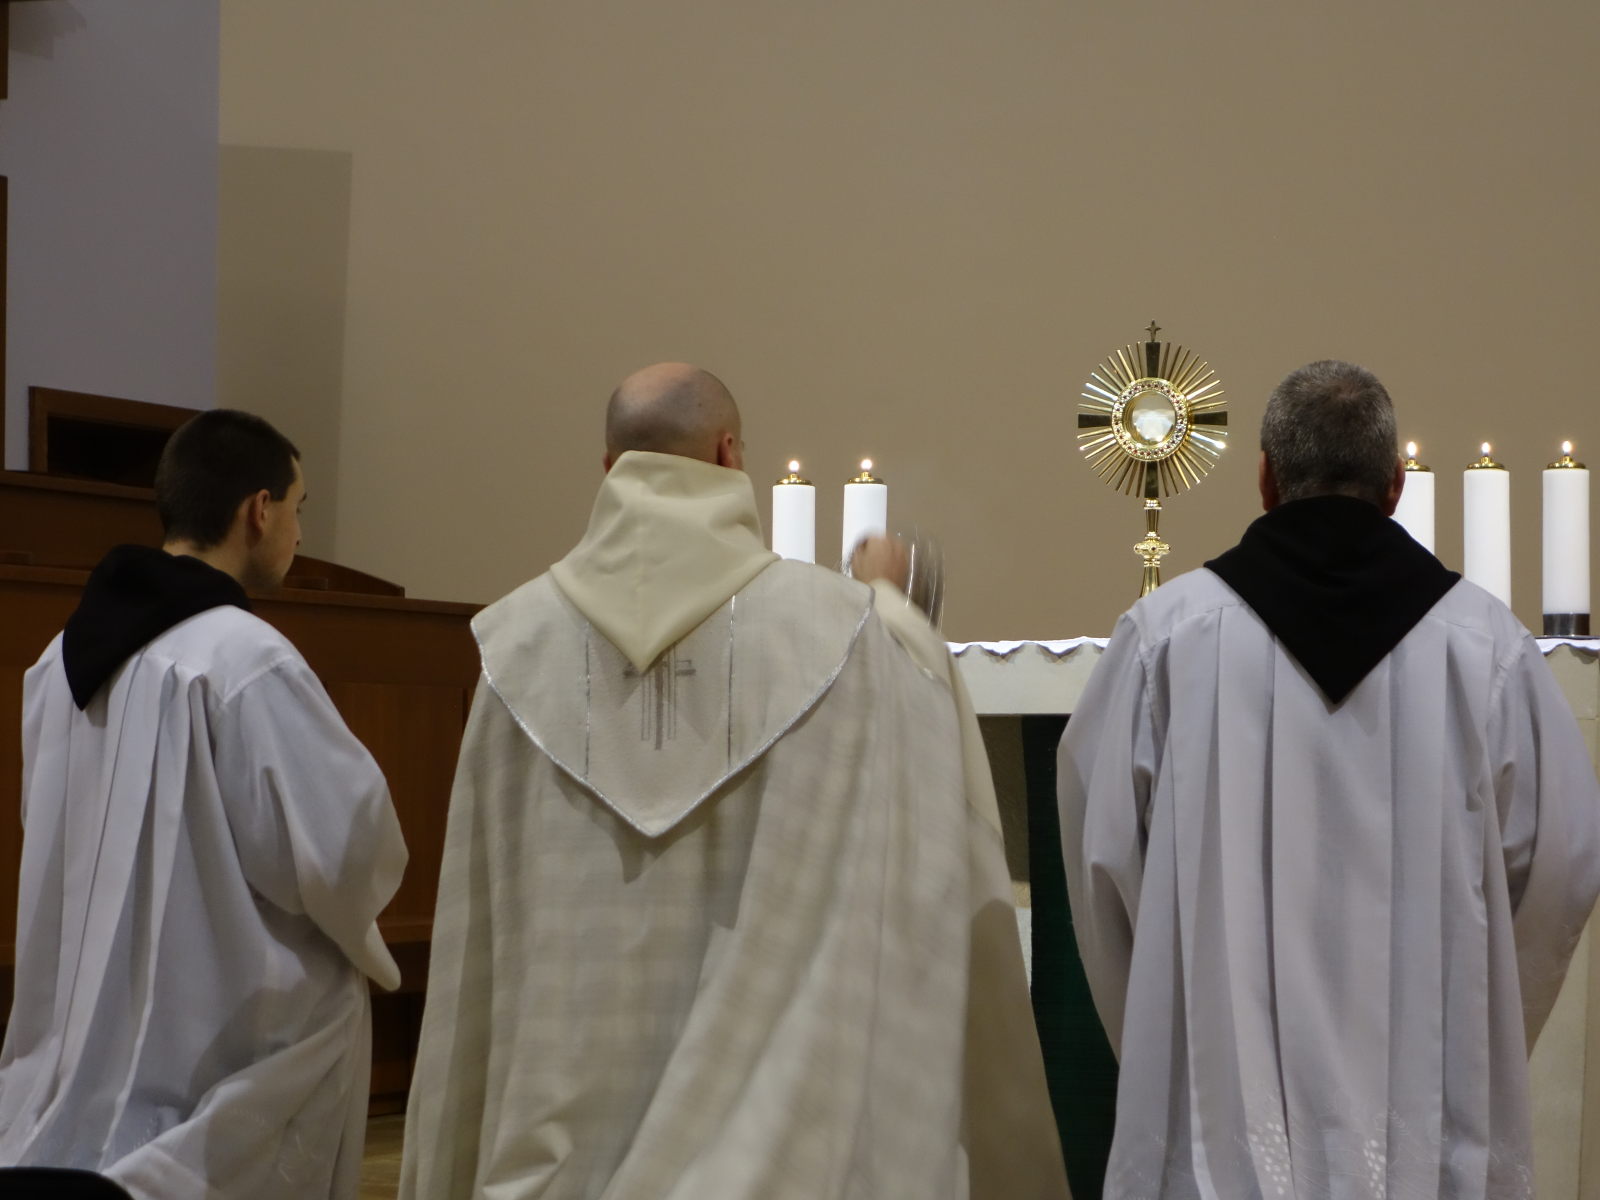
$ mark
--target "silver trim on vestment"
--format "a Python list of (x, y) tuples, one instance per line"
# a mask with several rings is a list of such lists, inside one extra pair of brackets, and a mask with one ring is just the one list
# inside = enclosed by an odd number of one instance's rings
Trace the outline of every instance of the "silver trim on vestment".
[(728, 686), (727, 709), (727, 750), (726, 761), (730, 769), (733, 758), (733, 717), (735, 634), (735, 625), (737, 593), (729, 600)]
[(584, 626), (585, 705), (585, 742), (584, 775), (588, 776), (590, 769), (591, 726), (592, 710), (592, 677), (590, 641), (592, 634), (592, 625), (585, 619)]

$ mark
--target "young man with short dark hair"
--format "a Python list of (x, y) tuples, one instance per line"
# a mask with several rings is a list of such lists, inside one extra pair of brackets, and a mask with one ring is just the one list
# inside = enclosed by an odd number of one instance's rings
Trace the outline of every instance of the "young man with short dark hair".
[(357, 1195), (371, 1053), (368, 978), (391, 988), (399, 978), (374, 921), (398, 886), (407, 856), (383, 777), (292, 644), (250, 612), (247, 591), (281, 586), (300, 539), (298, 510), (305, 494), (296, 448), (260, 417), (219, 409), (196, 417), (172, 436), (157, 471), (157, 503), (166, 533), (164, 548), (119, 546), (92, 572), (79, 607), (24, 680), (22, 869), (13, 1012), (0, 1058), (0, 1164), (66, 1166), (102, 1172), (139, 1197), (346, 1197)]

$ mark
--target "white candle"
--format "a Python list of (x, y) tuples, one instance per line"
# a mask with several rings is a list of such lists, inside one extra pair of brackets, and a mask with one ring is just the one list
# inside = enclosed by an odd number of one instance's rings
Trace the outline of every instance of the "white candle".
[(815, 486), (799, 476), (799, 461), (790, 461), (788, 474), (776, 482), (772, 490), (772, 550), (781, 557), (811, 563), (815, 563)]
[(1464, 534), (1463, 574), (1471, 581), (1486, 589), (1509, 607), (1511, 603), (1510, 473), (1490, 457), (1490, 445), (1484, 442), (1481, 458), (1464, 471), (1463, 488), (1464, 510), (1463, 518)]
[(1563, 457), (1543, 471), (1543, 609), (1546, 633), (1587, 635), (1590, 609), (1589, 530), (1590, 485), (1588, 468), (1573, 460), (1571, 442), (1562, 444)]
[(848, 574), (850, 557), (863, 538), (887, 533), (887, 485), (872, 475), (872, 460), (864, 459), (861, 464), (861, 473), (847, 482), (844, 488), (841, 565)]
[(1417, 461), (1417, 443), (1408, 442), (1404, 467), (1404, 485), (1393, 519), (1408, 531), (1410, 536), (1431, 553), (1435, 553), (1435, 478), (1430, 468)]

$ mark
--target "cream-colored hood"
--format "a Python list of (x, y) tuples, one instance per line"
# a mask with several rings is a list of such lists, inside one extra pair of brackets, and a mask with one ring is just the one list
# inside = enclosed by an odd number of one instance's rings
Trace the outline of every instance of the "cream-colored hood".
[(641, 671), (692, 630), (778, 557), (765, 548), (751, 482), (745, 473), (674, 455), (631, 451), (617, 458), (600, 489), (584, 539), (550, 571), (558, 587), (577, 609)]

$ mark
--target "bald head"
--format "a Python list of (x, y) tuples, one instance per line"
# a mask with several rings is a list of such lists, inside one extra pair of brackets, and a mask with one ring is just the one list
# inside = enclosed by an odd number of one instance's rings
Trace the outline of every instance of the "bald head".
[(607, 408), (606, 427), (607, 468), (622, 453), (633, 450), (677, 455), (742, 470), (741, 422), (737, 406), (725, 385), (711, 373), (685, 363), (662, 363), (640, 370), (624, 380), (612, 394)]

